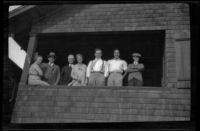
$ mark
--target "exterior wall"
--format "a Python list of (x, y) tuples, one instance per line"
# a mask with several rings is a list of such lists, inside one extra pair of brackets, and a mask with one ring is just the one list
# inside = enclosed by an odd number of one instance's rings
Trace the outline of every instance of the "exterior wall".
[(87, 122), (128, 122), (151, 121), (186, 121), (190, 120), (190, 90), (186, 89), (163, 88), (143, 87), (128, 88), (104, 87), (95, 88), (93, 87), (73, 87), (73, 88), (64, 86), (54, 87), (56, 86), (44, 87), (39, 86), (37, 87), (28, 87), (25, 85), (19, 89), (12, 118), (12, 123), (54, 123)]
[(190, 63), (190, 55), (189, 51), (190, 43), (190, 36), (189, 5), (182, 3), (165, 3), (159, 4), (112, 4), (80, 5), (64, 5), (53, 13), (46, 17), (35, 23), (32, 29), (32, 33), (71, 32), (89, 32), (112, 31), (126, 31), (149, 30), (166, 30), (165, 48), (163, 62), (164, 66), (163, 73), (163, 86), (170, 87), (190, 87)]

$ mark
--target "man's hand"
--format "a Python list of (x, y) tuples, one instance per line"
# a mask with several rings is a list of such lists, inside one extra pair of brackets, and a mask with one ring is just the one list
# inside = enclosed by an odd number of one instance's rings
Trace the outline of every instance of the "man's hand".
[(89, 81), (89, 78), (87, 77), (86, 76), (85, 85), (88, 85)]

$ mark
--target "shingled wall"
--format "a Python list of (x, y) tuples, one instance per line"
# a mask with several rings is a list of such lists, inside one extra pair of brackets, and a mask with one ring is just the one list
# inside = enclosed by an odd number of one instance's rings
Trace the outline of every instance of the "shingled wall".
[[(180, 45), (180, 49), (183, 45), (187, 45), (186, 50), (189, 49), (190, 41), (190, 36), (189, 5), (184, 3), (155, 3), (153, 4), (84, 4), (64, 5), (58, 9), (53, 12), (53, 13), (43, 17), (38, 21), (38, 20), (33, 24), (32, 33), (49, 33), (72, 32), (85, 32), (118, 31), (127, 31), (150, 30), (165, 30), (166, 34), (165, 39), (165, 54), (163, 60), (163, 75), (163, 86), (170, 87), (190, 87), (190, 67), (187, 63), (185, 67), (181, 64), (186, 62), (181, 62), (189, 58), (190, 53), (180, 52), (182, 56), (187, 57), (187, 58), (180, 59), (180, 55), (177, 58), (176, 45)], [(177, 43), (178, 40), (182, 42)], [(186, 56), (183, 54), (187, 54)]]
[(190, 120), (190, 89), (178, 89), (147, 87), (79, 87), (54, 86), (46, 87), (28, 87), (25, 85), (19, 89), (14, 110), (12, 117), (12, 123), (53, 123), (88, 122), (124, 122), (147, 121), (185, 121)]

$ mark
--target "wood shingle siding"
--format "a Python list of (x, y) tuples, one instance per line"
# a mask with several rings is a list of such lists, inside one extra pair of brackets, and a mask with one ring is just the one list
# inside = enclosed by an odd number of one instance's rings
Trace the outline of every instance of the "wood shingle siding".
[[(170, 87), (186, 87), (186, 88), (190, 87), (190, 78), (187, 76), (178, 80), (179, 77), (181, 77), (179, 72), (184, 72), (190, 70), (190, 66), (188, 65), (181, 66), (181, 62), (176, 59), (181, 59), (179, 56), (184, 54), (177, 54), (181, 53), (176, 45), (179, 44), (176, 40), (179, 39), (189, 39), (184, 46), (190, 46), (190, 26), (189, 5), (185, 3), (158, 3), (146, 4), (96, 4), (64, 5), (52, 14), (45, 17), (33, 24), (32, 33), (59, 33), (68, 32), (66, 33), (75, 32), (90, 32), (123, 31), (131, 31), (154, 30), (165, 30), (165, 49), (164, 53), (165, 61), (163, 62), (164, 66), (163, 85), (161, 86)], [(184, 56), (183, 60), (187, 62), (186, 63), (190, 62), (189, 56)], [(186, 81), (183, 80), (187, 77)]]
[(13, 114), (12, 121), (14, 123), (38, 123), (42, 122), (46, 123), (73, 122), (105, 122), (146, 121), (181, 121), (190, 120), (190, 89), (185, 89), (155, 88), (151, 89), (151, 87), (92, 87), (66, 87), (62, 86), (58, 87), (53, 86), (47, 87), (32, 87), (30, 86), (28, 87), (24, 85), (18, 92), (18, 94)]

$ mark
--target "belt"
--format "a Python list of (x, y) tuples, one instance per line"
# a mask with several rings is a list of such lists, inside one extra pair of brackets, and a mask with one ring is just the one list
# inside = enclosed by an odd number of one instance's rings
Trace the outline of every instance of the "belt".
[(36, 74), (29, 74), (30, 77), (30, 75), (35, 76), (39, 76)]
[(101, 71), (93, 71), (90, 73), (102, 73), (103, 75), (103, 72)]
[(117, 73), (122, 74), (122, 72), (113, 72), (115, 71), (109, 73)]

